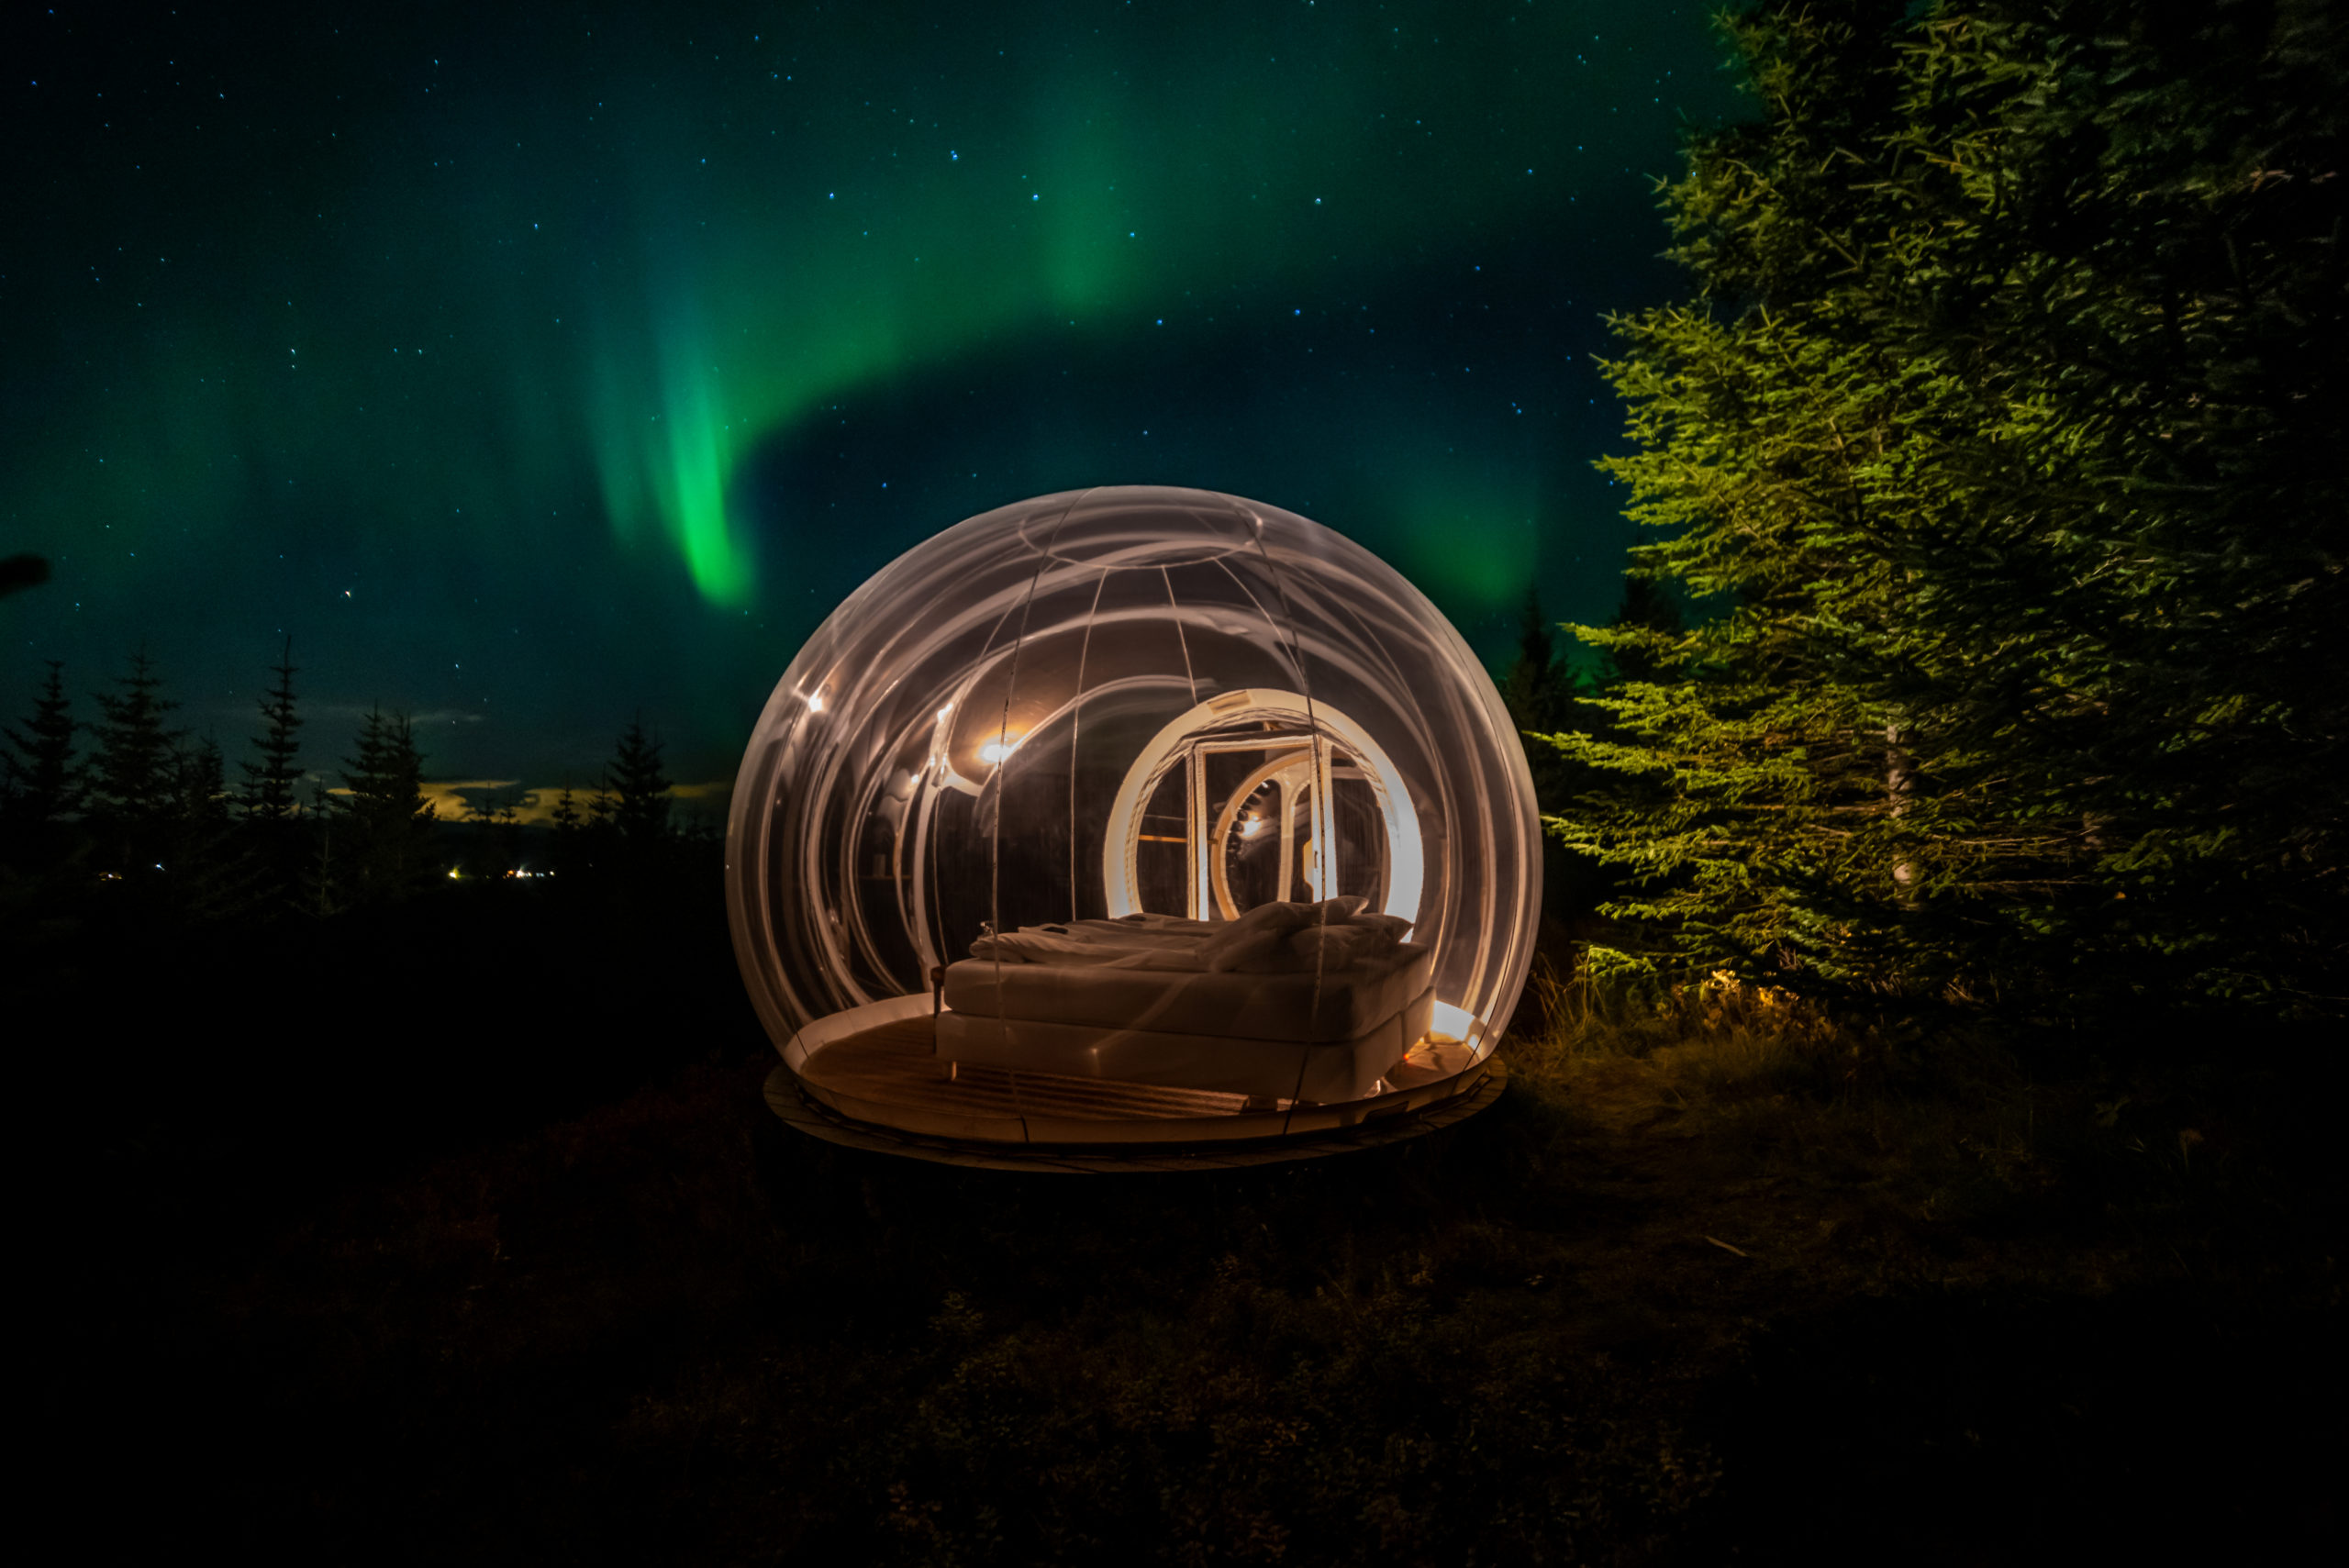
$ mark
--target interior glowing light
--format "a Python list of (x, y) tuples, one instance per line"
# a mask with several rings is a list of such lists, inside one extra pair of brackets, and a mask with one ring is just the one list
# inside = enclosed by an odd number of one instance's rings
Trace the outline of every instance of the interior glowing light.
[(452, 868), (448, 874), (451, 880), (459, 879), (460, 875), (459, 870)]
[[(1129, 771), (1113, 805), (1103, 855), (1103, 878), (1110, 918), (1140, 911), (1136, 853), (1144, 801), (1186, 741), (1251, 711), (1295, 724), (1311, 725), (1334, 740), (1366, 774), (1385, 825), (1388, 876), (1384, 912), (1417, 921), (1427, 880), (1427, 867), (1418, 814), (1399, 772), (1365, 728), (1325, 702), (1314, 704), (1300, 694), (1247, 687), (1217, 696), (1170, 721), (1144, 748)], [(1206, 872), (1199, 873), (1202, 907), (1208, 896)], [(1318, 888), (1319, 867), (1308, 873)]]
[(1018, 738), (1008, 740), (991, 740), (983, 745), (979, 754), (982, 760), (990, 763), (1000, 763), (1018, 749), (1019, 742)]
[(808, 695), (806, 700), (809, 712), (819, 714), (825, 710), (825, 704), (822, 695), (819, 691)]
[(1241, 823), (1241, 830), (1242, 838), (1252, 838), (1260, 832), (1264, 825), (1263, 819), (1259, 817), (1252, 815)]

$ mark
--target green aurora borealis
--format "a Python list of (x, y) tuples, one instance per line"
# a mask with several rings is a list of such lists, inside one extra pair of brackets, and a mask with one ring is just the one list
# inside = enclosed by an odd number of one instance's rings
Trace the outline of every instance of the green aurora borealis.
[(13, 206), (0, 285), (9, 345), (0, 549), (49, 555), (57, 580), (0, 606), (7, 717), (22, 712), (44, 659), (62, 658), (80, 705), (145, 639), (195, 728), (241, 756), (262, 666), (291, 632), (310, 710), (309, 765), (340, 755), (351, 717), (377, 700), (420, 715), (430, 773), (584, 780), (633, 714), (665, 732), (681, 777), (729, 776), (751, 717), (806, 633), (852, 586), (907, 545), (979, 509), (1096, 482), (1191, 484), (1262, 497), (1348, 531), (1403, 568), (1496, 660), (1530, 579), (1560, 617), (1604, 617), (1629, 530), (1591, 467), (1620, 424), (1588, 360), (1607, 343), (1601, 316), (1675, 294), (1651, 184), (1674, 168), (1681, 126), (1734, 113), (1737, 100), (1698, 6), (1298, 3), (1258, 6), (714, 6), (671, 17), (645, 8), (409, 7), (395, 17), (188, 9), (142, 26), (68, 6), (17, 29)]

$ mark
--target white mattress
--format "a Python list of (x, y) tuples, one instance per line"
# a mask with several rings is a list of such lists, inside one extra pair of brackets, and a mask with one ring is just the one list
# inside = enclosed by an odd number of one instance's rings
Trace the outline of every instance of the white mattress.
[(954, 1016), (1189, 1037), (1228, 1037), (1254, 1041), (1338, 1043), (1360, 1040), (1399, 1014), (1431, 984), (1431, 949), (1401, 942), (1377, 959), (1323, 973), (1197, 973), (1055, 962), (999, 963), (978, 958), (947, 967), (943, 1002)]
[[(941, 1058), (1006, 1068), (1326, 1103), (1364, 1097), (1431, 1027), (1433, 989), (1425, 989), (1361, 1034), (1341, 1040), (1312, 1042), (1089, 1025), (947, 1010), (937, 1019), (936, 1050)], [(1174, 976), (1186, 979), (1284, 979), (1290, 976)]]

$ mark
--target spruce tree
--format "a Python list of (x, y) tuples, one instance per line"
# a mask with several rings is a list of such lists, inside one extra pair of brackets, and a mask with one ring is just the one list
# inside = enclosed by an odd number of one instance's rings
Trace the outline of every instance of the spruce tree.
[(314, 827), (301, 879), (296, 907), (316, 919), (326, 919), (340, 912), (345, 904), (346, 865), (338, 856), (337, 822), (342, 812), (338, 799), (321, 781), (316, 781), (308, 813)]
[(437, 814), (419, 788), (423, 758), (415, 746), (410, 722), (405, 715), (384, 716), (378, 707), (363, 722), (355, 754), (343, 764), (346, 793), (335, 797), (343, 831), (335, 853), (343, 864), (337, 882), (348, 902), (377, 903), (395, 901), (416, 893), (432, 871), (432, 828)]
[(299, 760), (297, 733), (302, 725), (292, 681), (298, 669), (291, 664), (290, 636), (282, 643), (280, 661), (270, 668), (276, 680), (258, 704), (264, 727), (250, 743), (257, 758), (239, 763), (244, 780), (240, 793), (241, 827), (266, 902), (282, 906), (300, 903), (306, 860), (299, 791), (303, 774)]
[(168, 807), (174, 735), (163, 728), (162, 718), (178, 705), (161, 696), (162, 683), (143, 648), (133, 655), (129, 673), (117, 679), (120, 691), (97, 697), (103, 717), (95, 728), (97, 746), (91, 763), (90, 790), (92, 806), (112, 818), (132, 818), (158, 815)]
[(270, 668), (278, 680), (259, 704), (265, 728), (252, 742), (258, 760), (239, 763), (245, 781), (242, 802), (246, 819), (261, 826), (280, 826), (290, 823), (299, 811), (298, 790), (301, 778), (296, 734), (303, 722), (296, 709), (293, 678), (298, 669), (290, 663), (290, 636), (282, 646), (280, 662)]
[(1542, 608), (1537, 586), (1529, 584), (1520, 607), (1518, 654), (1502, 681), (1501, 691), (1506, 705), (1519, 728), (1545, 732), (1559, 728), (1565, 717), (1565, 706), (1572, 696), (1571, 673), (1557, 662), (1556, 629)]
[(2338, 459), (2349, 352), (2339, 273), (2348, 50), (2342, 21), (2321, 8), (2146, 11), (2112, 0), (2043, 5), (1830, 6), (1784, 0), (1735, 19), (1764, 115), (1698, 140), (1666, 205), (1698, 299), (1617, 322), (1626, 352), (1609, 367), (1639, 450), (1609, 463), (1661, 539), (1636, 552), (1642, 572), (1680, 584), (1704, 617), (1677, 639), (1625, 628), (1583, 629), (1627, 677), (1602, 700), (1613, 728), (1566, 741), (1570, 753), (1647, 784), (1571, 814), (1564, 831), (1639, 879), (1615, 911), (1682, 963), (1784, 968), (1871, 987), (2074, 998), (2210, 995), (2321, 1011), (2342, 996), (2343, 753), (2349, 704), (2333, 674), (2349, 604), (2349, 482)]
[(575, 790), (567, 784), (560, 791), (551, 813), (551, 828), (547, 847), (548, 869), (567, 886), (575, 885), (589, 870), (589, 848), (588, 817), (579, 806)]
[[(1580, 714), (1575, 673), (1558, 659), (1556, 627), (1543, 611), (1537, 589), (1530, 584), (1520, 606), (1518, 655), (1501, 681), (1500, 693), (1511, 718), (1521, 733), (1534, 738), (1574, 727)], [(1546, 812), (1561, 810), (1591, 782), (1588, 768), (1576, 766), (1537, 739), (1528, 746), (1528, 760), (1537, 801)], [(1569, 876), (1564, 860), (1553, 850), (1547, 857), (1544, 875), (1545, 905), (1556, 912), (1566, 911), (1559, 896), (1572, 884), (1574, 914), (1587, 913), (1587, 878), (1580, 868)]]
[(80, 809), (83, 797), (82, 773), (75, 762), (73, 740), (77, 728), (62, 682), (62, 662), (50, 660), (47, 679), (24, 726), (5, 730), (5, 802), (0, 802), (0, 819), (6, 819), (11, 855), (21, 854), (36, 863), (46, 863), (62, 850), (68, 822)]
[(632, 721), (619, 739), (613, 760), (607, 768), (606, 787), (611, 800), (612, 824), (621, 842), (640, 859), (668, 840), (671, 835), (672, 802), (667, 793), (672, 784), (662, 768), (662, 741), (648, 736), (640, 721)]
[(225, 760), (217, 740), (209, 735), (174, 749), (172, 760), (172, 808), (160, 845), (169, 894), (165, 906), (181, 923), (203, 924), (248, 916), (273, 897), (274, 884), (265, 867), (236, 846), (231, 795), (225, 779)]
[(1600, 661), (1600, 684), (1603, 688), (1614, 688), (1629, 682), (1653, 682), (1685, 628), (1679, 608), (1652, 576), (1633, 573), (1626, 575), (1620, 602), (1607, 627), (1617, 635), (1605, 649)]
[(175, 748), (172, 760), (173, 815), (182, 826), (202, 831), (225, 830), (229, 822), (230, 800), (225, 780), (225, 758), (216, 740), (208, 734), (195, 742)]
[(488, 825), (495, 844), (501, 871), (509, 872), (521, 869), (524, 829), (517, 802), (510, 799), (500, 803), (490, 814)]
[(178, 705), (161, 696), (162, 683), (143, 648), (133, 655), (129, 673), (117, 681), (120, 691), (97, 696), (103, 718), (95, 728), (98, 741), (88, 769), (88, 811), (101, 842), (103, 858), (116, 873), (144, 869), (158, 858), (161, 843), (177, 804), (176, 733), (163, 728), (163, 717)]
[(570, 869), (580, 878), (590, 879), (618, 865), (624, 859), (615, 818), (615, 801), (610, 790), (600, 785), (589, 795), (582, 826), (574, 843), (575, 864)]
[(467, 842), (466, 874), (488, 878), (502, 878), (520, 867), (522, 826), (517, 804), (509, 798), (492, 805), (468, 799), (464, 819)]

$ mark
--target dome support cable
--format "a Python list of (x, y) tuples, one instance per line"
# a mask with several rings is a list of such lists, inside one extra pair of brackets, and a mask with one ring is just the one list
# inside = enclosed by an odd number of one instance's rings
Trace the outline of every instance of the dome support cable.
[(1077, 794), (1080, 751), (1082, 705), (1085, 690), (1085, 680), (1092, 632), (1110, 569), (1106, 567), (1101, 570), (1081, 643), (1074, 697), (1072, 702), (1069, 787), (1069, 919), (1073, 922), (1080, 917), (1078, 904), (1079, 877), (1078, 871)]
[[(1331, 771), (1294, 616), (1283, 574), (1263, 541), (1261, 519), (1252, 519), (1256, 552), (1270, 577), (1283, 610), (1282, 623), (1276, 625), (1252, 593), (1248, 594), (1287, 653), (1307, 712), (1310, 791), (1310, 848), (1308, 887), (1316, 906), (1318, 929), (1327, 931), (1329, 900), (1334, 896), (1334, 818), (1331, 809)], [(1319, 1018), (1328, 945), (1326, 940), (1316, 942), (1313, 992), (1308, 1018)], [(1303, 1094), (1304, 1078), (1310, 1057), (1309, 1047), (1299, 1053), (1296, 1085), (1290, 1097), (1290, 1118)]]

